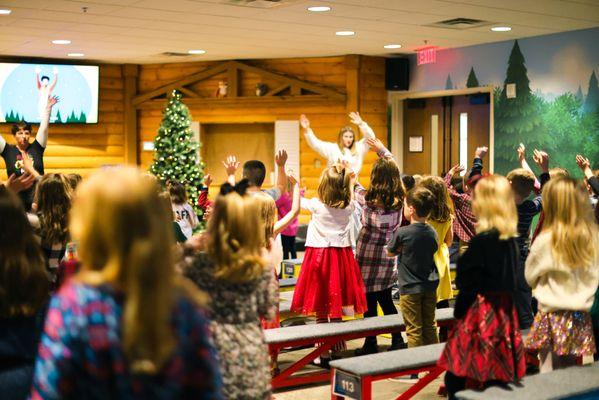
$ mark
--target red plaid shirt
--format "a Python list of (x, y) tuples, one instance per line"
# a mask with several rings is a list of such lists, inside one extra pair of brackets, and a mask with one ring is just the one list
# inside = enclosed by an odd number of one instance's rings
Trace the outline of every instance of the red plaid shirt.
[(475, 229), (476, 221), (477, 221), (472, 211), (472, 198), (470, 194), (466, 193), (458, 193), (452, 185), (451, 182), (452, 177), (450, 174), (446, 174), (444, 180), (454, 204), (455, 213), (455, 217), (453, 221), (453, 232), (464, 242), (469, 243), (472, 238), (476, 235)]

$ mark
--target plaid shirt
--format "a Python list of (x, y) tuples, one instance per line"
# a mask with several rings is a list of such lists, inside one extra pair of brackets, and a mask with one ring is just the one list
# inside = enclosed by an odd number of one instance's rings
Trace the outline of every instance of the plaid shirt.
[(357, 240), (356, 259), (360, 267), (365, 286), (367, 292), (375, 292), (389, 288), (397, 282), (397, 270), (395, 266), (395, 257), (387, 257), (386, 244), (400, 225), (402, 217), (402, 210), (387, 211), (381, 208), (367, 204), (365, 200), (366, 189), (357, 184), (355, 191), (356, 201), (363, 207), (362, 226)]

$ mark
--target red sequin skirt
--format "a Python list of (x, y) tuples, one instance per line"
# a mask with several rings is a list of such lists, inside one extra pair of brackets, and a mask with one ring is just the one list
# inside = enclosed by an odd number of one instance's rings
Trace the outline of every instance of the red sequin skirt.
[(560, 311), (547, 312), (539, 311), (535, 317), (534, 323), (526, 340), (526, 348), (533, 350), (541, 350), (546, 349), (560, 356), (571, 355), (579, 356), (595, 354), (596, 346), (594, 339), (591, 316), (588, 312), (562, 310)]
[(519, 330), (517, 314), (511, 296), (501, 293), (489, 293), (483, 295), (479, 294), (463, 319), (458, 320), (450, 332), (445, 348), (438, 362), (439, 366), (451, 372), (456, 376), (469, 378), (479, 382), (496, 381), (509, 382), (517, 380), (524, 376), (526, 370), (524, 344)]
[(364, 285), (360, 269), (355, 259), (351, 247), (337, 248), (338, 247), (322, 248), (306, 247), (303, 261), (291, 304), (291, 311), (307, 315), (315, 314), (319, 317), (340, 318), (344, 315), (357, 314), (363, 314), (367, 309)]

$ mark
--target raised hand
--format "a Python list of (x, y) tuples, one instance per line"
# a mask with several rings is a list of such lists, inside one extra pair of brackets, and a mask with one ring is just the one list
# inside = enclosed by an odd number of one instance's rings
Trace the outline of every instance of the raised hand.
[(577, 155), (576, 158), (576, 162), (578, 166), (581, 170), (587, 179), (594, 175), (590, 167), (590, 163), (589, 159), (581, 155)]
[(483, 159), (486, 155), (488, 152), (488, 148), (487, 146), (483, 146), (481, 147), (477, 147), (475, 153), (475, 158), (478, 158)]
[(299, 183), (298, 182), (297, 178), (293, 175), (293, 171), (289, 170), (287, 173), (287, 179), (291, 186), (294, 186)]
[(518, 158), (521, 163), (525, 160), (525, 147), (523, 143), (520, 143), (518, 149), (517, 148)]
[(363, 121), (359, 113), (357, 112), (350, 112), (349, 115), (351, 122), (352, 123), (356, 125), (360, 125)]
[(284, 167), (287, 161), (288, 157), (286, 150), (279, 150), (275, 156), (275, 163), (280, 167)]
[(35, 178), (39, 176), (39, 173), (34, 169), (32, 161), (28, 154), (24, 151), (20, 149), (19, 149), (22, 159), (22, 169), (28, 174), (34, 177)]
[(240, 165), (240, 163), (236, 158), (234, 155), (231, 155), (226, 157), (226, 158), (222, 163), (225, 168), (227, 176), (235, 175), (236, 172)]
[(385, 149), (384, 145), (383, 144), (380, 139), (374, 138), (368, 138), (366, 141), (370, 148), (377, 152), (377, 153)]
[(300, 126), (305, 130), (309, 129), (310, 127), (310, 122), (306, 115), (302, 114), (300, 116)]
[(447, 172), (452, 176), (456, 174), (456, 173), (460, 173), (463, 171), (465, 171), (465, 167), (458, 164), (455, 165)]
[(212, 178), (211, 174), (205, 174), (204, 177), (204, 183), (203, 183), (205, 187), (209, 187), (210, 186), (212, 182)]
[(41, 72), (41, 69), (38, 65), (35, 69), (35, 73), (38, 74), (42, 73)]
[(57, 67), (53, 67), (53, 74), (56, 75), (58, 74), (58, 69)]
[(60, 99), (59, 98), (58, 96), (49, 96), (47, 102), (47, 108), (50, 109), (56, 104), (58, 103)]
[(544, 151), (539, 150), (535, 149), (533, 153), (533, 159), (535, 163), (539, 166), (544, 173), (548, 172), (549, 170), (549, 155)]
[(28, 174), (24, 174), (18, 177), (13, 173), (8, 179), (6, 183), (6, 187), (11, 190), (15, 193), (25, 190), (29, 189), (33, 184), (35, 180), (35, 176)]

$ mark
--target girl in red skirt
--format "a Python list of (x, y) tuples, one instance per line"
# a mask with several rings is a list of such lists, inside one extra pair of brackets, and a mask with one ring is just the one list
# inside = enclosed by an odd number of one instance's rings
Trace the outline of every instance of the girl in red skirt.
[[(318, 322), (340, 321), (343, 315), (351, 316), (364, 313), (367, 309), (364, 285), (359, 267), (352, 251), (350, 236), (352, 214), (354, 206), (352, 198), (355, 175), (349, 168), (342, 164), (337, 164), (325, 169), (321, 175), (317, 197), (302, 201), (302, 208), (311, 212), (312, 216), (307, 233), (305, 253), (290, 310), (305, 315), (316, 315)], [(340, 344), (334, 350), (341, 350), (345, 344)], [(321, 359), (327, 359), (327, 354), (322, 354)]]
[(481, 387), (493, 382), (507, 382), (519, 380), (525, 373), (525, 353), (513, 299), (516, 288), (516, 268), (519, 256), (517, 242), (517, 214), (512, 190), (507, 179), (500, 176), (488, 176), (479, 181), (474, 192), (473, 211), (478, 220), (476, 228), (477, 234), (471, 241), (468, 250), (458, 259), (456, 281), (459, 293), (456, 299), (454, 315), (457, 320), (454, 328), (450, 331), (447, 344), (437, 364), (446, 370), (445, 381), (449, 399), (455, 399), (455, 393), (467, 387)]

